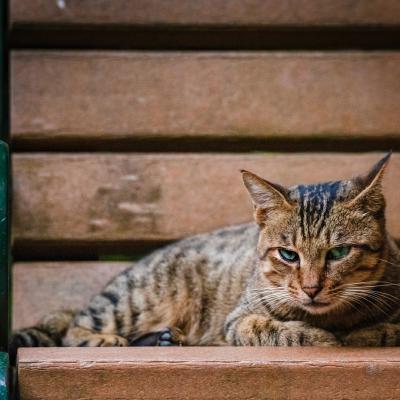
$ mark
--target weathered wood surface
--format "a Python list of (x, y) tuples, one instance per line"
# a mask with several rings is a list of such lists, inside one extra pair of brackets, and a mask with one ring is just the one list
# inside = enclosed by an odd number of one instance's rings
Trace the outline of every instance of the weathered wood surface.
[(210, 25), (257, 26), (344, 26), (352, 25), (359, 26), (374, 26), (396, 25), (400, 24), (400, 6), (398, 1), (392, 0), (359, 1), (343, 0), (332, 0), (321, 5), (320, 0), (253, 0), (249, 1), (235, 0), (199, 0), (195, 1), (187, 0), (120, 0), (116, 1), (102, 0), (71, 1), (67, 0), (11, 0), (11, 23), (15, 25), (25, 24), (102, 25), (118, 24), (127, 25), (179, 25), (206, 26)]
[(16, 143), (55, 143), (66, 140), (85, 141), (110, 141), (170, 138), (266, 138), (309, 138), (313, 140), (324, 138), (338, 139), (359, 138), (398, 138), (400, 133), (400, 52), (336, 52), (332, 53), (270, 52), (237, 53), (155, 52), (103, 52), (15, 51), (12, 58), (12, 122), (13, 138)]
[[(241, 179), (240, 168), (248, 169), (268, 179), (285, 185), (347, 178), (366, 171), (383, 155), (378, 153), (362, 154), (250, 154), (128, 154), (51, 154), (39, 153), (35, 154), (14, 154), (13, 162), (13, 233), (15, 241), (64, 241), (87, 242), (124, 240), (129, 242), (155, 240), (170, 240), (227, 225), (251, 220), (252, 206)], [(394, 153), (385, 182), (385, 191), (388, 202), (388, 228), (396, 237), (400, 238), (400, 221), (397, 217), (400, 206), (400, 157)]]
[(91, 297), (99, 292), (110, 280), (133, 263), (124, 262), (18, 262), (13, 265), (12, 271), (13, 299), (13, 330), (33, 325), (50, 312), (62, 309), (80, 309), (89, 303)]
[(297, 348), (196, 347), (176, 348), (116, 348), (20, 349), (18, 375), (22, 400), (119, 399), (147, 399), (204, 399), (254, 399), (339, 400), (350, 399), (355, 400), (398, 399), (400, 395), (398, 380), (400, 369), (400, 349)]

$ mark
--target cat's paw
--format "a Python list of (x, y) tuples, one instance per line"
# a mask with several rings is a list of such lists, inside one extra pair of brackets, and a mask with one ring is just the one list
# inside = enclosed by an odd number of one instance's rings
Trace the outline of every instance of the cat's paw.
[(167, 328), (163, 330), (160, 333), (157, 345), (160, 346), (181, 346), (183, 343), (183, 336), (181, 331), (177, 328)]
[(167, 328), (156, 332), (152, 332), (144, 335), (131, 341), (129, 345), (132, 346), (178, 346), (182, 345), (184, 341), (184, 337), (181, 331), (177, 328)]
[(303, 322), (297, 321), (291, 321), (287, 322), (279, 322), (275, 324), (277, 333), (275, 336), (275, 346), (316, 346), (320, 347), (337, 346), (341, 346), (342, 344), (336, 337), (335, 335), (328, 331), (318, 328), (313, 327)]
[(128, 340), (120, 336), (108, 334), (94, 334), (87, 338), (78, 344), (79, 347), (123, 347), (128, 346)]
[(344, 337), (343, 341), (346, 346), (363, 347), (379, 347), (400, 346), (400, 324), (384, 323), (379, 323), (366, 328), (355, 330), (350, 333)]
[(273, 320), (261, 315), (248, 315), (241, 320), (236, 326), (227, 332), (227, 342), (231, 344), (243, 346), (341, 346), (341, 342), (331, 333), (325, 330), (313, 327), (303, 322), (295, 321), (284, 322)]

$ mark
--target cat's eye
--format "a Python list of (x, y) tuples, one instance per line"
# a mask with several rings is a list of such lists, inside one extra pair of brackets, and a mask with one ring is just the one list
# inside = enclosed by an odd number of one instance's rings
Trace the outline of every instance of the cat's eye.
[(327, 254), (327, 259), (332, 260), (338, 260), (343, 258), (349, 254), (351, 249), (351, 246), (339, 246), (329, 250)]
[(299, 255), (295, 252), (287, 249), (281, 248), (279, 248), (278, 251), (279, 254), (282, 259), (287, 262), (297, 262), (299, 259)]

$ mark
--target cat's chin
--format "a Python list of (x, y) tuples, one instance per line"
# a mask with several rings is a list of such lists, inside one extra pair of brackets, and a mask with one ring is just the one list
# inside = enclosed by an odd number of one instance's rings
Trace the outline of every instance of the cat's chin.
[(333, 309), (333, 307), (332, 303), (324, 303), (312, 302), (314, 303), (302, 304), (303, 309), (304, 309), (310, 314), (325, 314), (329, 312)]

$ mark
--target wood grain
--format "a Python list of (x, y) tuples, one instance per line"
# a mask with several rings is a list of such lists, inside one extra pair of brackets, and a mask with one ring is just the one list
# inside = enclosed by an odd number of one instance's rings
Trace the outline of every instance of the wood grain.
[[(248, 169), (272, 181), (285, 185), (342, 179), (366, 172), (382, 155), (377, 153), (361, 154), (247, 154), (103, 154), (51, 154), (40, 153), (36, 154), (14, 154), (13, 162), (13, 233), (15, 241), (79, 242), (148, 241), (174, 240), (194, 233), (203, 232), (227, 225), (251, 220), (252, 206), (241, 179), (240, 168)], [(396, 237), (400, 238), (400, 222), (397, 216), (400, 205), (400, 157), (394, 154), (385, 181), (385, 191), (388, 202), (388, 228)]]
[(100, 292), (103, 287), (114, 277), (133, 263), (117, 262), (18, 262), (13, 265), (12, 271), (13, 315), (12, 322), (13, 330), (34, 325), (43, 317), (53, 311), (64, 309), (80, 309), (87, 305), (92, 296)]
[(183, 348), (107, 348), (87, 349), (83, 348), (21, 349), (19, 355), (18, 375), (22, 400), (111, 399), (183, 399), (254, 399), (339, 400), (349, 399), (356, 400), (395, 399), (399, 397), (398, 377), (400, 372), (400, 349), (298, 348), (203, 347)]
[(400, 21), (400, 6), (397, 0), (354, 1), (346, 0), (331, 0), (322, 7), (320, 1), (316, 0), (199, 0), (195, 1), (185, 0), (120, 0), (116, 1), (102, 0), (68, 1), (40, 0), (11, 0), (10, 4), (11, 12), (11, 21), (12, 25), (25, 24), (38, 24), (89, 25), (173, 25), (206, 26), (210, 25), (249, 26), (344, 26), (352, 25), (359, 26), (374, 26), (397, 25)]
[(197, 138), (258, 139), (310, 138), (310, 142), (323, 138), (350, 139), (399, 138), (400, 126), (400, 52), (280, 52), (105, 52), (15, 51), (12, 58), (12, 132), (14, 142), (20, 145), (27, 141), (32, 147), (37, 143), (44, 143), (48, 146), (70, 140), (80, 141), (84, 145), (98, 141), (122, 142), (166, 138), (193, 139)]

